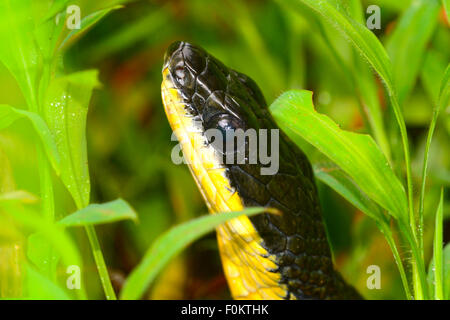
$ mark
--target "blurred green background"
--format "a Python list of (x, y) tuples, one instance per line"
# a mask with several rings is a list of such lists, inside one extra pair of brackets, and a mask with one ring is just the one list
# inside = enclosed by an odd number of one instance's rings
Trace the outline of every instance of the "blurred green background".
[[(170, 141), (171, 131), (165, 116), (160, 96), (161, 70), (164, 52), (170, 43), (176, 40), (188, 41), (203, 47), (230, 67), (250, 76), (259, 84), (269, 104), (286, 89), (295, 88), (313, 90), (315, 104), (319, 112), (328, 114), (345, 129), (367, 133), (367, 125), (361, 115), (357, 99), (348, 76), (327, 45), (317, 26), (305, 16), (294, 15), (274, 1), (252, 0), (175, 0), (167, 1), (73, 1), (80, 5), (82, 16), (115, 2), (124, 4), (123, 8), (114, 10), (72, 45), (64, 57), (64, 65), (67, 72), (94, 68), (99, 70), (102, 87), (94, 92), (89, 108), (87, 127), (88, 156), (92, 187), (92, 202), (102, 203), (122, 196), (135, 208), (139, 216), (139, 224), (128, 221), (96, 227), (116, 291), (120, 289), (127, 275), (136, 265), (153, 240), (171, 226), (208, 212), (186, 166), (176, 166), (170, 160), (170, 154), (175, 142)], [(372, 220), (358, 211), (325, 185), (319, 184), (320, 196), (337, 267), (367, 298), (399, 299), (404, 297), (398, 272), (388, 246)], [(190, 247), (167, 267), (146, 295), (153, 299), (205, 299), (230, 298), (217, 250), (215, 234), (210, 234)], [(413, 161), (413, 177), (418, 186), (426, 135), (432, 112), (434, 87), (450, 59), (450, 42), (449, 25), (441, 9), (412, 91), (403, 105), (411, 144)], [(36, 171), (36, 157), (26, 122), (18, 121), (14, 126), (0, 132), (0, 167), (10, 166), (16, 188), (39, 194), (39, 177)], [(433, 219), (441, 185), (450, 186), (450, 112), (446, 109), (442, 114), (431, 149), (425, 216), (425, 226), (427, 262), (431, 253)], [(386, 44), (408, 1), (363, 0), (363, 8), (375, 3), (381, 7), (381, 29), (373, 31)], [(84, 257), (86, 281), (90, 298), (104, 298), (86, 236), (82, 230), (73, 229), (73, 233)], [(5, 68), (0, 65), (0, 102), (17, 106), (25, 105), (20, 89)], [(60, 181), (55, 191), (57, 219), (75, 210), (75, 205)], [(350, 44), (326, 26), (325, 32), (345, 62), (354, 59)], [(380, 265), (382, 272), (382, 290), (368, 290), (366, 286), (368, 265)], [(386, 109), (386, 100), (381, 83), (377, 79), (378, 97), (383, 109), (383, 116), (388, 124), (392, 116)], [(449, 242), (450, 228), (446, 222), (444, 241)], [(449, 199), (443, 209), (445, 217), (450, 217)], [(307, 149), (307, 153), (313, 160), (315, 151)], [(395, 150), (396, 141), (390, 141)]]

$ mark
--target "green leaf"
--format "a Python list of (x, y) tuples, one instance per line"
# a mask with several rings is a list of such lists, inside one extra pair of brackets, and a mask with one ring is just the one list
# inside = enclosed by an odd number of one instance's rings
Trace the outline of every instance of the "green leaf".
[(433, 244), (433, 252), (434, 268), (435, 290), (435, 299), (440, 300), (444, 300), (443, 277), (443, 252), (442, 254), (443, 246), (443, 188), (441, 191), (440, 201), (436, 212), (435, 223), (435, 232)]
[(110, 223), (126, 219), (137, 220), (137, 215), (133, 209), (128, 203), (121, 199), (117, 199), (117, 200), (101, 204), (92, 204), (67, 216), (58, 222), (60, 224), (66, 226), (82, 226), (100, 224)]
[(382, 209), (367, 196), (351, 179), (345, 172), (333, 163), (328, 163), (321, 162), (313, 164), (315, 176), (317, 178), (329, 186), (357, 208), (372, 218), (378, 221), (386, 219)]
[(60, 257), (54, 248), (48, 240), (42, 233), (33, 233), (28, 237), (27, 242), (27, 256), (30, 261), (36, 266), (39, 271), (48, 278), (54, 280), (56, 279), (56, 270), (58, 262)]
[(13, 191), (0, 194), (0, 202), (7, 201), (19, 201), (25, 204), (27, 204), (36, 203), (39, 199), (38, 197), (26, 191), (20, 190), (16, 190), (18, 191)]
[(65, 10), (68, 4), (69, 0), (55, 0), (45, 16), (43, 20), (45, 21), (45, 20), (53, 18), (59, 13), (64, 10)]
[[(5, 214), (11, 217), (19, 224), (23, 227), (32, 231), (38, 233), (44, 237), (55, 251), (61, 258), (62, 263), (66, 266), (76, 265), (80, 267), (82, 266), (82, 262), (80, 253), (77, 247), (69, 236), (64, 231), (62, 227), (43, 219), (41, 215), (31, 208), (33, 207), (23, 205), (19, 200), (15, 201), (0, 201), (0, 214)], [(85, 289), (82, 286), (81, 290), (77, 290), (76, 294), (82, 299), (86, 298)]]
[(343, 169), (370, 198), (376, 202), (396, 218), (407, 222), (407, 209), (406, 196), (402, 185), (393, 172), (382, 152), (370, 136), (341, 130), (336, 123), (326, 116), (316, 112), (312, 103), (312, 92), (304, 90), (293, 90), (283, 93), (270, 107), (271, 113), (282, 130), (295, 142), (300, 137), (306, 140)]
[(139, 299), (165, 265), (175, 256), (185, 248), (192, 242), (208, 233), (221, 224), (231, 219), (244, 215), (249, 216), (264, 212), (271, 212), (266, 208), (249, 208), (241, 211), (220, 213), (212, 215), (203, 216), (173, 227), (167, 232), (157, 238), (153, 244), (148, 250), (139, 264), (132, 272), (128, 278), (121, 292), (121, 299)]
[(52, 281), (42, 274), (37, 270), (28, 264), (26, 266), (26, 284), (27, 292), (26, 299), (47, 300), (69, 300), (70, 298), (65, 291)]
[(116, 10), (123, 7), (124, 6), (119, 5), (115, 6), (114, 6), (94, 12), (83, 18), (80, 22), (80, 29), (73, 29), (66, 37), (63, 41), (60, 47), (63, 47), (70, 41), (75, 37), (80, 35), (81, 34), (86, 32), (102, 18), (113, 10)]
[(38, 114), (20, 109), (15, 108), (8, 105), (0, 105), (0, 129), (6, 128), (18, 119), (25, 118), (30, 121), (40, 139), (43, 144), (44, 148), (49, 160), (53, 167), (56, 173), (59, 174), (61, 162), (60, 157), (57, 146), (50, 131), (50, 130), (45, 122)]
[(73, 197), (78, 208), (82, 208), (88, 205), (89, 201), (90, 189), (85, 131), (86, 127), (86, 120), (89, 102), (93, 89), (99, 85), (96, 70), (89, 70), (71, 74), (67, 76), (54, 79), (50, 84), (46, 94), (44, 109), (45, 118), (56, 143), (61, 159), (61, 177), (63, 182)]
[(42, 234), (57, 250), (61, 257), (64, 264), (69, 265), (75, 264), (77, 265), (81, 265), (81, 257), (76, 246), (74, 244), (70, 237), (65, 234), (62, 227), (42, 219), (41, 215), (38, 214), (28, 206), (24, 206), (19, 200), (15, 201), (5, 200), (0, 202), (0, 213), (2, 212), (11, 216), (19, 223), (23, 226), (34, 231)]
[[(442, 260), (443, 278), (442, 285), (443, 283), (444, 296), (445, 300), (450, 300), (450, 244), (447, 244), (444, 248), (442, 254), (443, 258)], [(429, 291), (431, 292), (435, 292), (435, 276), (434, 257), (430, 262), (428, 270), (428, 275), (427, 279)]]
[(393, 79), (396, 86), (400, 105), (404, 102), (413, 88), (423, 60), (426, 47), (430, 39), (437, 24), (440, 6), (438, 0), (421, 0), (413, 2), (411, 6), (404, 12), (396, 26), (396, 27), (389, 40), (386, 47), (391, 59), (393, 67)]
[(24, 0), (20, 1), (14, 0), (4, 0), (0, 2), (0, 60), (8, 69), (17, 81), (24, 95), (30, 110), (37, 111), (38, 106), (36, 98), (36, 85), (38, 82), (38, 66), (40, 59), (39, 54), (33, 35), (34, 26), (33, 21), (33, 15), (31, 11), (31, 0)]

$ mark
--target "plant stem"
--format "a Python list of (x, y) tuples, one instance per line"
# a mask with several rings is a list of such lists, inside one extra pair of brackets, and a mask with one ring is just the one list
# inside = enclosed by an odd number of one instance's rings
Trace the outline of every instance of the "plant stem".
[(436, 105), (433, 111), (433, 116), (430, 125), (428, 133), (427, 138), (425, 149), (424, 156), (422, 171), (422, 179), (420, 192), (419, 205), (419, 225), (418, 229), (419, 233), (419, 247), (422, 252), (422, 259), (423, 257), (423, 226), (424, 204), (424, 199), (426, 183), (427, 167), (428, 167), (429, 151), (431, 144), (432, 139), (436, 125), (439, 113), (439, 107), (440, 106)]
[(379, 221), (378, 225), (385, 236), (387, 242), (390, 247), (392, 252), (400, 274), (402, 282), (405, 292), (405, 294), (408, 300), (411, 300), (413, 297), (410, 290), (409, 285), (404, 267), (399, 253), (391, 231), (388, 224), (384, 221)]
[[(423, 280), (425, 272), (423, 265), (423, 255), (419, 249), (418, 243), (419, 243), (416, 232), (416, 226), (413, 203), (413, 186), (411, 168), (409, 145), (405, 121), (404, 121), (402, 113), (396, 97), (390, 85), (389, 96), (400, 130), (402, 141), (405, 160), (407, 180), (408, 199), (409, 217), (409, 223), (410, 231), (404, 228), (407, 233), (407, 237), (410, 243), (413, 254), (412, 268), (413, 276), (413, 282), (416, 299), (424, 299), (426, 291), (425, 283)], [(403, 225), (403, 221), (398, 224)]]
[(428, 299), (427, 288), (427, 284), (425, 276), (426, 274), (423, 260), (421, 257), (417, 243), (408, 225), (399, 220), (398, 226), (402, 234), (406, 239), (409, 244), (412, 253), (413, 265), (413, 273), (414, 295), (416, 300)]
[(116, 295), (113, 289), (111, 281), (109, 275), (100, 246), (98, 240), (94, 226), (86, 226), (85, 228), (87, 233), (96, 264), (99, 274), (100, 278), (105, 294), (106, 298), (109, 300), (117, 300)]
[(393, 108), (400, 130), (402, 141), (405, 160), (407, 181), (408, 202), (409, 214), (409, 222), (412, 233), (415, 241), (417, 242), (416, 229), (416, 224), (414, 215), (413, 198), (413, 188), (410, 157), (409, 145), (406, 127), (405, 122), (401, 113), (401, 110), (396, 97), (395, 97), (391, 91), (389, 93), (390, 98)]

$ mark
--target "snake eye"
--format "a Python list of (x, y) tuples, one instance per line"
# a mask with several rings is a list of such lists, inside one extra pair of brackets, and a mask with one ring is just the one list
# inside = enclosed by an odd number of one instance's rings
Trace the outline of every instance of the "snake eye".
[(217, 150), (223, 154), (232, 153), (236, 152), (237, 148), (235, 143), (236, 129), (242, 129), (243, 125), (241, 120), (229, 114), (220, 113), (215, 115), (214, 115), (206, 122), (205, 129), (206, 129), (205, 133), (209, 143)]
[(183, 65), (178, 65), (173, 71), (173, 77), (174, 77), (177, 84), (185, 89), (189, 90), (193, 90), (195, 82), (195, 77), (192, 73), (187, 67)]
[(177, 66), (174, 73), (175, 73), (176, 80), (182, 85), (184, 84), (185, 72), (185, 70), (183, 66)]

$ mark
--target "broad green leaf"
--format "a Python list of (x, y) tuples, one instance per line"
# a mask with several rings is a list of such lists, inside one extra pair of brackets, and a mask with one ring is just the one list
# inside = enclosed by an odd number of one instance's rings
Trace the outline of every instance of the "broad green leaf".
[(105, 9), (99, 10), (83, 18), (80, 22), (80, 29), (75, 29), (70, 32), (65, 38), (61, 44), (61, 47), (64, 47), (70, 40), (71, 42), (74, 37), (81, 35), (80, 34), (84, 33), (88, 30), (107, 14), (113, 10), (116, 10), (123, 7), (119, 5), (111, 7)]
[(48, 158), (57, 174), (61, 173), (60, 172), (60, 157), (57, 146), (47, 125), (43, 119), (36, 113), (27, 111), (20, 109), (15, 108), (8, 105), (0, 105), (0, 129), (6, 128), (19, 118), (25, 118), (30, 121), (40, 139), (41, 140)]
[(64, 232), (63, 227), (56, 225), (45, 220), (37, 213), (28, 206), (24, 206), (18, 201), (0, 201), (0, 212), (12, 216), (15, 220), (23, 226), (33, 231), (41, 233), (57, 250), (61, 257), (64, 264), (68, 266), (74, 264), (81, 266), (81, 258), (77, 248), (71, 239)]
[(137, 215), (133, 209), (128, 203), (121, 199), (101, 204), (92, 204), (67, 216), (58, 222), (60, 224), (66, 226), (82, 226), (100, 224), (110, 223), (126, 219), (137, 220)]
[[(81, 256), (77, 247), (69, 236), (64, 231), (62, 227), (47, 221), (39, 214), (29, 206), (23, 205), (19, 200), (15, 201), (0, 201), (0, 213), (13, 218), (15, 222), (21, 225), (22, 227), (42, 235), (55, 250), (55, 252), (59, 255), (64, 266), (76, 265), (81, 267), (82, 263)], [(85, 299), (86, 295), (83, 286), (81, 290), (77, 290), (76, 294), (82, 299)]]
[(397, 219), (407, 221), (407, 207), (406, 196), (402, 185), (393, 172), (382, 152), (370, 136), (341, 130), (338, 125), (325, 115), (320, 114), (315, 111), (312, 102), (312, 92), (304, 90), (293, 90), (284, 93), (270, 106), (270, 110), (281, 129), (295, 142), (300, 137), (306, 140), (339, 166), (353, 179), (360, 189)]
[(47, 300), (69, 300), (70, 298), (66, 292), (56, 284), (41, 273), (30, 265), (28, 263), (26, 266), (26, 292), (27, 290), (26, 299)]
[(315, 177), (325, 183), (342, 196), (357, 208), (372, 218), (378, 221), (385, 220), (386, 218), (381, 208), (375, 203), (363, 192), (359, 188), (344, 171), (334, 164), (330, 163), (319, 162), (314, 164), (314, 169)]
[(444, 300), (443, 275), (443, 213), (443, 188), (441, 191), (440, 201), (436, 212), (435, 223), (435, 230), (433, 246), (434, 275), (435, 287), (434, 285), (435, 290), (434, 291), (435, 299), (440, 300)]
[(71, 74), (66, 76), (54, 79), (50, 84), (46, 94), (44, 110), (44, 115), (57, 146), (61, 160), (61, 177), (63, 182), (73, 197), (78, 208), (83, 208), (89, 204), (90, 186), (86, 145), (86, 139), (85, 132), (88, 107), (93, 88), (98, 87), (97, 70), (89, 70)]
[(391, 59), (393, 67), (393, 79), (396, 86), (400, 105), (404, 102), (413, 88), (418, 74), (420, 70), (427, 44), (430, 39), (437, 24), (439, 11), (440, 7), (439, 0), (421, 0), (413, 2), (409, 8), (404, 12), (389, 40), (386, 47)]
[(65, 10), (68, 5), (69, 0), (55, 0), (45, 16), (43, 20), (45, 21), (45, 20), (53, 18), (59, 13), (64, 10)]
[(31, 10), (31, 0), (24, 0), (20, 1), (14, 0), (4, 0), (0, 2), (0, 60), (8, 69), (15, 78), (21, 89), (27, 102), (29, 108), (34, 111), (37, 111), (38, 105), (36, 97), (38, 78), (38, 67), (40, 60), (39, 54), (33, 35), (34, 26), (33, 23), (33, 16)]
[(47, 19), (38, 24), (34, 30), (34, 34), (36, 41), (44, 59), (43, 64), (51, 63), (53, 57), (55, 53), (56, 45), (64, 29), (65, 23), (64, 19), (66, 14), (63, 14), (57, 18), (52, 16), (52, 19)]
[(269, 212), (268, 208), (249, 208), (242, 211), (219, 213), (212, 215), (203, 216), (173, 227), (167, 232), (157, 238), (153, 244), (148, 250), (139, 264), (132, 272), (128, 278), (121, 292), (121, 299), (139, 299), (165, 265), (175, 256), (195, 240), (214, 230), (218, 226), (228, 220), (244, 215), (250, 216), (264, 212)]

